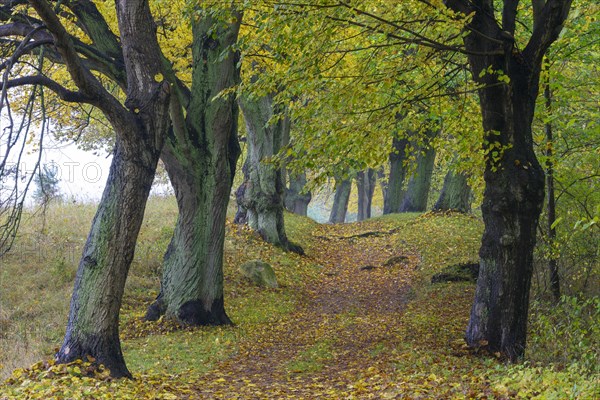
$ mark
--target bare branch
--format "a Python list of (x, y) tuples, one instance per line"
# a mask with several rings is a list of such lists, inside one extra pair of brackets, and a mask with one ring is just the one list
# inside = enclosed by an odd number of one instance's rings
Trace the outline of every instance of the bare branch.
[(41, 85), (51, 90), (58, 95), (59, 98), (68, 102), (75, 102), (92, 104), (96, 104), (97, 99), (87, 96), (86, 94), (69, 90), (59, 84), (46, 76), (42, 75), (36, 75), (32, 76), (21, 77), (10, 80), (5, 83), (6, 88), (8, 89), (20, 86), (29, 85)]
[(95, 98), (94, 103), (99, 108), (111, 119), (117, 118), (122, 119), (130, 119), (131, 117), (128, 112), (120, 103), (117, 99), (110, 95), (98, 80), (84, 64), (77, 52), (71, 35), (67, 32), (50, 5), (46, 0), (29, 0), (29, 1), (54, 37), (56, 46), (63, 58), (70, 74), (75, 84), (83, 94), (89, 98)]

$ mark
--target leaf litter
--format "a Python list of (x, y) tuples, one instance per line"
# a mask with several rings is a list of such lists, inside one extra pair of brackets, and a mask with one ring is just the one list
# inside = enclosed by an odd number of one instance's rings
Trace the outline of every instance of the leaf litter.
[[(471, 217), (452, 215), (412, 215), (378, 218), (355, 224), (318, 225), (290, 215), (295, 228), (289, 233), (293, 240), (300, 238), (308, 256), (289, 255), (263, 243), (249, 230), (228, 223), (229, 249), (226, 243), (226, 295), (230, 300), (229, 311), (238, 325), (231, 327), (181, 329), (168, 322), (150, 324), (139, 321), (141, 313), (125, 312), (122, 331), (126, 346), (150, 348), (157, 365), (170, 357), (166, 350), (148, 343), (155, 338), (169, 337), (178, 346), (182, 346), (186, 356), (201, 346), (217, 349), (218, 355), (209, 355), (196, 362), (184, 360), (183, 367), (158, 371), (147, 367), (132, 380), (111, 380), (102, 368), (95, 369), (89, 361), (63, 366), (39, 363), (27, 369), (16, 370), (0, 389), (0, 399), (18, 398), (195, 399), (286, 399), (326, 398), (333, 399), (401, 398), (414, 399), (447, 398), (468, 399), (519, 398), (519, 392), (499, 383), (496, 374), (502, 372), (500, 361), (490, 357), (480, 357), (467, 349), (462, 339), (473, 294), (473, 285), (465, 283), (430, 285), (428, 279), (446, 263), (469, 261), (476, 255), (482, 222)], [(249, 258), (261, 258), (277, 264), (277, 272), (283, 283), (279, 289), (257, 289), (242, 280), (230, 268)], [(256, 313), (248, 318), (249, 308)]]

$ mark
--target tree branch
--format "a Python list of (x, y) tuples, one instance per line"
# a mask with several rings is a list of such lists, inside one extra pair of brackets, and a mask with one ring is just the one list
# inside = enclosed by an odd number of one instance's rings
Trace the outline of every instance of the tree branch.
[(96, 104), (95, 99), (86, 95), (86, 94), (69, 90), (46, 76), (42, 75), (35, 75), (31, 76), (20, 77), (7, 81), (4, 86), (8, 89), (21, 86), (30, 85), (41, 85), (51, 90), (58, 95), (59, 98), (68, 102), (76, 102), (81, 103)]
[(541, 12), (539, 9), (540, 4), (534, 1), (535, 8), (537, 15), (534, 16), (536, 23), (533, 33), (527, 45), (523, 51), (523, 55), (533, 66), (541, 63), (543, 57), (550, 45), (557, 39), (559, 34), (563, 27), (563, 24), (567, 17), (571, 6), (572, 0), (547, 0)]
[(95, 98), (95, 103), (109, 118), (128, 119), (131, 117), (126, 109), (111, 95), (106, 90), (94, 75), (84, 65), (83, 61), (78, 54), (71, 36), (66, 30), (60, 21), (49, 3), (45, 0), (28, 0), (54, 37), (56, 47), (64, 60), (67, 68), (75, 84), (83, 94), (89, 98)]
[(502, 15), (502, 29), (510, 34), (514, 37), (516, 26), (517, 8), (520, 1), (518, 0), (505, 0)]

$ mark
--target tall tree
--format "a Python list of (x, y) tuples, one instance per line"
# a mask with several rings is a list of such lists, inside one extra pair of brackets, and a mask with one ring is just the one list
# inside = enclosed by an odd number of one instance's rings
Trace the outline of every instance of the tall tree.
[[(465, 338), (470, 346), (482, 346), (505, 355), (513, 361), (523, 356), (526, 342), (526, 330), (536, 228), (544, 197), (544, 173), (533, 150), (532, 125), (536, 98), (538, 97), (541, 66), (545, 53), (558, 36), (571, 6), (571, 0), (532, 0), (533, 29), (524, 45), (520, 44), (522, 32), (517, 31), (517, 14), (521, 1), (506, 0), (499, 4), (486, 0), (474, 1), (452, 0), (444, 3), (457, 12), (472, 15), (464, 41), (473, 79), (482, 85), (479, 94), (485, 134), (484, 145), (488, 155), (484, 176), (486, 184), (482, 209), (485, 226), (480, 253), (480, 268), (475, 297)], [(493, 6), (501, 6), (498, 13)]]
[(288, 240), (285, 230), (284, 211), (284, 203), (285, 185), (283, 173), (284, 169), (272, 163), (274, 156), (278, 154), (284, 143), (284, 139), (289, 137), (290, 121), (284, 110), (278, 110), (272, 95), (259, 96), (247, 94), (243, 94), (239, 101), (246, 125), (248, 147), (247, 162), (247, 175), (244, 183), (243, 206), (247, 213), (247, 222), (250, 227), (259, 233), (264, 240), (290, 251), (303, 254), (302, 248)]
[[(223, 309), (222, 260), (225, 211), (239, 149), (236, 136), (237, 106), (232, 96), (218, 96), (221, 90), (234, 86), (238, 79), (237, 62), (230, 45), (236, 41), (241, 15), (227, 7), (208, 11), (195, 6), (190, 14), (194, 24), (181, 24), (181, 14), (170, 13), (163, 22), (174, 26), (166, 32), (180, 34), (191, 26), (191, 33), (180, 35), (192, 40), (192, 44), (170, 42), (163, 53), (158, 43), (154, 21), (147, 0), (120, 1), (114, 9), (107, 3), (95, 3), (84, 0), (60, 4), (53, 10), (46, 1), (31, 1), (43, 23), (12, 3), (2, 8), (3, 35), (25, 35), (21, 55), (36, 54), (40, 46), (48, 45), (42, 54), (51, 61), (65, 64), (79, 92), (71, 92), (42, 74), (5, 80), (4, 88), (30, 83), (43, 85), (55, 91), (64, 100), (95, 105), (104, 113), (116, 132), (113, 161), (107, 186), (91, 229), (78, 272), (65, 341), (57, 356), (58, 362), (66, 362), (89, 355), (109, 367), (113, 376), (130, 376), (123, 359), (118, 338), (118, 316), (123, 289), (158, 157), (162, 155), (174, 185), (181, 214), (166, 258), (159, 306), (154, 309), (155, 314), (164, 312), (183, 323), (196, 324), (230, 322)], [(75, 21), (86, 37), (85, 42), (67, 33), (55, 13), (70, 14), (65, 23)], [(119, 100), (121, 96), (108, 93), (92, 70), (126, 94), (124, 105)], [(116, 13), (120, 37), (114, 34), (102, 13)], [(10, 62), (2, 65), (11, 68), (18, 59), (14, 55)], [(162, 150), (164, 138), (168, 132), (168, 145)], [(190, 64), (193, 68), (191, 75), (185, 73)], [(191, 61), (180, 54), (193, 56)], [(29, 70), (21, 67), (18, 73)], [(184, 82), (191, 82), (191, 89)]]
[(223, 247), (225, 235), (225, 218), (237, 161), (240, 151), (237, 136), (238, 107), (233, 95), (218, 96), (225, 90), (233, 88), (240, 80), (238, 63), (239, 58), (233, 48), (237, 40), (242, 15), (234, 10), (225, 10), (230, 13), (227, 24), (206, 12), (192, 22), (192, 54), (193, 64), (190, 89), (180, 84), (175, 98), (171, 105), (171, 115), (173, 127), (161, 156), (175, 191), (179, 213), (174, 233), (164, 258), (160, 294), (146, 312), (146, 319), (155, 320), (162, 315), (188, 325), (227, 324), (231, 322), (225, 311), (223, 295)]
[[(59, 18), (60, 6), (54, 7), (44, 0), (31, 0), (31, 9), (16, 7), (14, 3), (6, 4), (2, 9), (3, 36), (23, 37), (19, 47), (11, 47), (11, 40), (6, 43), (13, 53), (10, 61), (2, 64), (6, 71), (5, 78), (12, 73), (18, 75), (3, 81), (3, 89), (30, 84), (41, 85), (53, 91), (65, 101), (91, 104), (101, 110), (116, 132), (116, 142), (107, 183), (90, 231), (77, 272), (64, 343), (56, 355), (57, 362), (67, 362), (89, 356), (106, 365), (114, 377), (130, 376), (122, 355), (118, 332), (119, 311), (127, 273), (134, 253), (135, 243), (142, 221), (146, 202), (169, 123), (168, 110), (171, 84), (162, 78), (162, 58), (147, 1), (133, 1), (117, 3), (116, 8), (122, 52), (111, 54), (112, 58), (102, 52), (104, 44), (116, 45), (116, 38), (107, 27), (103, 20), (79, 20), (81, 26), (93, 43), (87, 46), (69, 34)], [(21, 63), (27, 63), (26, 55), (39, 52), (53, 61), (65, 64), (72, 84), (78, 89), (73, 91), (39, 71), (15, 67)], [(126, 97), (124, 103), (107, 91), (98, 77), (92, 73), (92, 68), (112, 77), (118, 74), (128, 82), (122, 86)], [(78, 6), (86, 7), (91, 14), (100, 15), (92, 2), (82, 1), (78, 5), (70, 4), (72, 13), (76, 15)], [(93, 29), (104, 30), (103, 43), (97, 41)]]
[(286, 208), (290, 211), (298, 215), (307, 216), (308, 206), (311, 200), (312, 196), (310, 191), (306, 191), (307, 180), (305, 172), (297, 173), (289, 171), (288, 173), (289, 181), (289, 186), (286, 190), (285, 201)]
[[(546, 224), (550, 246), (552, 248), (556, 241), (556, 202), (554, 180), (554, 161), (553, 163), (554, 152), (553, 148), (554, 144), (554, 136), (552, 124), (548, 119), (545, 124), (544, 129), (546, 138), (546, 149), (545, 153), (546, 159), (545, 165), (546, 169), (546, 214), (547, 212)], [(550, 285), (555, 302), (559, 302), (561, 293), (560, 288), (560, 282), (557, 257), (551, 254), (548, 263), (548, 267), (550, 279)], [(546, 82), (544, 82), (544, 95), (546, 112), (551, 114), (552, 106), (552, 94), (549, 79), (548, 71), (546, 71)]]

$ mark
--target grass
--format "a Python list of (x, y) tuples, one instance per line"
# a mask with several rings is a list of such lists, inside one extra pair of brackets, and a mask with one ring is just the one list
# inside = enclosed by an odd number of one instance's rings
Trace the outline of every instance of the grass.
[(324, 366), (323, 362), (332, 358), (332, 351), (331, 342), (328, 340), (320, 340), (300, 353), (295, 359), (287, 363), (287, 370), (294, 373), (304, 373), (321, 371)]
[[(341, 236), (374, 229), (395, 230), (390, 236), (390, 247), (418, 254), (420, 258), (409, 302), (398, 323), (390, 329), (395, 345), (384, 342), (372, 343), (367, 352), (374, 366), (363, 372), (363, 378), (347, 383), (348, 398), (364, 398), (375, 390), (390, 398), (406, 396), (413, 398), (589, 398), (600, 397), (597, 366), (599, 343), (598, 303), (570, 299), (556, 310), (544, 304), (533, 304), (528, 362), (519, 366), (507, 365), (493, 358), (474, 355), (466, 350), (461, 339), (467, 321), (474, 290), (473, 284), (461, 283), (431, 285), (428, 280), (447, 265), (476, 260), (483, 224), (477, 217), (454, 214), (402, 214), (379, 217), (358, 225), (342, 225), (336, 228)], [(111, 398), (170, 398), (193, 397), (198, 385), (204, 384), (196, 378), (207, 372), (226, 391), (229, 377), (220, 376), (219, 366), (239, 356), (248, 337), (260, 338), (265, 327), (278, 325), (296, 312), (307, 287), (318, 284), (323, 268), (319, 260), (286, 253), (263, 242), (249, 230), (228, 223), (225, 247), (225, 293), (227, 312), (236, 325), (228, 327), (204, 327), (173, 332), (169, 327), (141, 322), (140, 317), (158, 292), (162, 257), (170, 239), (177, 214), (175, 202), (170, 198), (152, 198), (149, 202), (126, 289), (122, 314), (123, 349), (128, 365), (138, 380), (101, 383), (70, 371), (56, 372), (52, 380), (40, 379), (48, 368), (40, 363), (28, 371), (17, 370), (13, 376), (18, 385), (0, 386), (0, 400), (4, 395), (52, 399), (52, 391), (60, 390), (62, 398), (78, 398), (89, 392), (91, 396)], [(0, 271), (0, 378), (9, 377), (15, 368), (23, 368), (50, 357), (63, 336), (75, 269), (95, 208), (88, 205), (56, 204), (47, 211), (47, 230), (40, 231), (35, 216), (26, 216), (14, 251), (2, 260)], [(335, 339), (323, 336), (306, 345), (285, 363), (285, 370), (297, 379), (322, 372), (335, 355)], [(237, 266), (249, 259), (266, 260), (274, 267), (280, 287), (276, 289), (256, 289), (237, 272)], [(319, 226), (311, 220), (287, 214), (286, 221), (288, 236), (310, 253), (320, 244), (311, 234)], [(335, 326), (351, 328), (358, 313), (350, 310), (336, 316)], [(335, 398), (341, 394), (325, 392), (324, 397)], [(212, 396), (226, 397), (225, 391)]]

